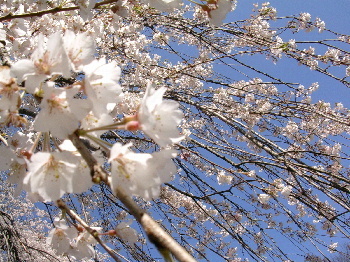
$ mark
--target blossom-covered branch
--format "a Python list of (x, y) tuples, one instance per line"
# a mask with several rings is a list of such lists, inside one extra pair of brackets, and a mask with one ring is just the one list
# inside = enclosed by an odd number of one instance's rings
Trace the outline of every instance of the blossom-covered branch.
[[(337, 242), (349, 237), (349, 132), (350, 114), (345, 96), (349, 80), (349, 35), (326, 27), (326, 22), (308, 13), (279, 17), (276, 9), (268, 3), (254, 4), (252, 13), (241, 11), (239, 15), (247, 18), (234, 21), (236, 16), (229, 13), (240, 2), (225, 0), (192, 2), (154, 0), (116, 1), (73, 0), (61, 1), (19, 1), (2, 1), (0, 12), (0, 43), (2, 65), (0, 69), (0, 185), (1, 225), (6, 225), (3, 235), (8, 242), (0, 242), (0, 253), (7, 261), (64, 261), (97, 259), (106, 262), (111, 256), (122, 261), (152, 261), (160, 259), (158, 251), (171, 261), (172, 255), (179, 261), (209, 260), (228, 261), (254, 260), (259, 261), (328, 260), (328, 253), (337, 250)], [(102, 241), (98, 244), (90, 233)], [(283, 241), (289, 243), (287, 247), (279, 244)]]

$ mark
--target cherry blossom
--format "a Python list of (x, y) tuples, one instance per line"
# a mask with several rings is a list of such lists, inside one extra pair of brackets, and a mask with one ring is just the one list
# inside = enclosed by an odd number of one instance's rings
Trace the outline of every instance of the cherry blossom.
[(163, 12), (167, 12), (171, 11), (176, 8), (179, 8), (182, 1), (180, 0), (144, 0), (142, 1), (148, 4), (152, 7)]
[(75, 34), (73, 31), (67, 30), (63, 37), (63, 41), (64, 47), (69, 59), (72, 64), (72, 68), (76, 71), (81, 71), (84, 65), (88, 64), (94, 60), (95, 47), (93, 38), (86, 32), (82, 33)]
[(282, 195), (286, 197), (287, 197), (291, 194), (292, 190), (292, 186), (283, 186), (281, 192)]
[[(63, 255), (69, 255), (73, 256), (77, 259), (82, 259), (88, 257), (92, 257), (95, 252), (93, 246), (97, 243), (93, 236), (80, 226), (77, 226), (77, 228), (67, 226), (64, 220), (60, 220), (59, 218), (55, 218), (54, 224), (55, 228), (50, 231), (47, 238), (47, 243), (51, 245), (55, 249), (58, 254)], [(91, 227), (92, 230), (96, 230), (98, 232), (103, 229), (100, 227)]]
[(51, 35), (47, 40), (46, 47), (45, 46), (45, 41), (44, 37), (41, 33), (38, 38), (38, 47), (33, 53), (30, 60), (28, 59), (18, 60), (11, 68), (11, 74), (18, 79), (19, 82), (25, 81), (26, 92), (35, 93), (41, 89), (41, 83), (49, 77), (56, 74), (61, 75), (66, 78), (70, 77), (70, 72), (71, 68), (68, 59), (67, 55), (64, 49), (63, 42), (60, 32), (58, 32)]
[(6, 147), (3, 147), (1, 148), (2, 152), (2, 156), (0, 160), (0, 169), (1, 171), (5, 171), (9, 169), (11, 165), (13, 160), (16, 156), (13, 151)]
[(10, 68), (7, 66), (1, 66), (0, 69), (0, 123), (9, 126), (11, 125), (16, 126), (20, 126), (26, 124), (26, 119), (18, 115), (18, 110), (21, 102), (19, 88), (17, 84), (15, 79), (10, 76)]
[[(93, 129), (113, 124), (114, 122), (113, 117), (109, 114), (105, 113), (98, 116), (95, 116), (92, 111), (90, 113), (85, 116), (81, 123), (80, 128), (86, 130)], [(106, 131), (102, 128), (101, 130), (97, 130), (92, 132), (89, 132), (92, 136), (99, 137)]]
[[(82, 192), (79, 190), (85, 190), (92, 184), (89, 180), (89, 172), (87, 166), (83, 172), (78, 172), (78, 169), (81, 158), (67, 151), (63, 151), (61, 152), (38, 152), (31, 156), (30, 160), (27, 161), (28, 173), (24, 179), (24, 183), (30, 185), (30, 189), (32, 193), (37, 193), (46, 201), (52, 201), (57, 200), (66, 193), (77, 193)], [(75, 176), (82, 177), (86, 177), (86, 179), (80, 180), (80, 184), (73, 183)]]
[(84, 82), (84, 91), (88, 97), (89, 100), (92, 101), (93, 106), (92, 110), (95, 116), (100, 116), (103, 114), (110, 113), (118, 102), (119, 100), (119, 96), (121, 93), (121, 88), (119, 82), (121, 71), (115, 62), (106, 63), (105, 59), (101, 59), (99, 60), (93, 60), (89, 65), (84, 66), (83, 70), (86, 76)]
[(138, 240), (138, 238), (136, 230), (131, 227), (130, 226), (132, 222), (130, 221), (128, 222), (122, 222), (118, 224), (115, 230), (118, 237), (122, 239), (124, 241), (128, 243), (133, 246)]
[[(73, 249), (71, 253), (76, 259), (82, 259), (86, 257), (92, 257), (95, 252), (93, 246), (97, 244), (97, 242), (93, 236), (88, 232), (84, 229), (78, 236), (78, 237), (74, 239), (74, 243), (72, 245)], [(103, 229), (100, 227), (91, 227), (92, 230), (97, 230), (95, 231), (99, 232)]]
[(1, 66), (0, 69), (0, 107), (3, 109), (7, 109), (11, 111), (17, 110), (20, 102), (19, 91), (20, 89), (16, 82), (16, 79), (12, 78), (10, 75), (10, 68), (7, 66)]
[[(87, 114), (91, 108), (91, 101), (84, 99), (73, 99), (74, 90), (67, 91), (63, 89), (53, 87), (54, 83), (50, 82), (45, 84), (44, 96), (40, 105), (41, 106), (41, 110), (36, 117), (34, 123), (34, 129), (38, 131), (47, 132), (51, 132), (52, 135), (61, 139), (65, 139), (70, 134), (74, 132), (79, 126), (80, 122)], [(56, 123), (60, 123), (59, 127)]]
[(267, 201), (269, 201), (271, 197), (267, 194), (259, 194), (258, 199), (260, 203), (265, 204), (269, 202)]
[(96, 1), (97, 0), (76, 0), (77, 3), (79, 7), (80, 12), (80, 16), (81, 16), (83, 20), (87, 20), (91, 19), (93, 15), (92, 10), (95, 5)]
[(233, 177), (234, 176), (226, 175), (224, 171), (220, 171), (218, 175), (217, 176), (218, 183), (219, 185), (226, 184), (230, 185), (232, 183)]
[(60, 220), (59, 218), (55, 218), (54, 224), (55, 228), (50, 231), (47, 238), (47, 243), (51, 245), (57, 252), (58, 254), (62, 254), (66, 255), (70, 253), (72, 248), (71, 245), (71, 241), (76, 237), (78, 232), (75, 228), (69, 227), (66, 224), (64, 220)]
[(216, 26), (220, 26), (228, 13), (230, 12), (235, 5), (235, 1), (229, 0), (210, 0), (212, 1), (208, 1), (208, 5), (202, 6), (203, 10), (207, 12), (208, 14), (209, 19), (210, 23)]
[(166, 91), (166, 88), (162, 87), (157, 90), (154, 89), (150, 83), (147, 87), (146, 92), (142, 101), (137, 115), (137, 119), (139, 122), (142, 130), (149, 136), (158, 144), (163, 147), (175, 143), (177, 143), (184, 139), (184, 136), (180, 135), (177, 127), (180, 123), (183, 116), (183, 112), (178, 109), (179, 105), (177, 102), (169, 100), (163, 100), (163, 96)]
[(175, 166), (171, 159), (176, 156), (176, 152), (170, 149), (166, 149), (161, 151), (150, 154), (144, 153), (134, 153), (129, 148), (132, 144), (123, 145), (119, 143), (115, 143), (111, 150), (109, 161), (112, 165), (111, 172), (111, 182), (113, 190), (121, 186), (131, 195), (140, 196), (147, 200), (159, 197), (160, 187), (161, 183), (169, 182), (177, 171)]
[(331, 253), (335, 253), (337, 249), (338, 245), (338, 242), (336, 242), (334, 243), (330, 245), (329, 244), (328, 251)]
[(7, 181), (10, 183), (17, 184), (15, 195), (18, 196), (23, 190), (27, 190), (29, 186), (22, 184), (27, 171), (26, 159), (31, 156), (30, 150), (33, 144), (32, 138), (32, 134), (25, 134), (21, 132), (16, 132), (12, 137), (8, 139), (8, 147), (1, 148), (2, 153), (2, 157), (0, 159), (0, 170), (4, 171), (9, 170), (10, 172)]
[(117, 14), (119, 16), (123, 17), (127, 17), (129, 14), (129, 9), (127, 4), (127, 0), (120, 0), (122, 1), (117, 1), (112, 7), (111, 9), (113, 13)]

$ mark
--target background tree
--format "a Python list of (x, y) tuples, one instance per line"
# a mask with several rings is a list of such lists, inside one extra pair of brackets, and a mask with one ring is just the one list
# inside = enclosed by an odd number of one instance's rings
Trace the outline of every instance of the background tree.
[[(174, 159), (178, 172), (162, 186), (158, 198), (139, 194), (133, 198), (140, 207), (146, 210), (196, 259), (204, 261), (323, 261), (330, 261), (327, 249), (333, 242), (330, 237), (349, 237), (349, 193), (348, 152), (349, 111), (343, 104), (311, 99), (318, 88), (325, 88), (322, 82), (305, 87), (303, 76), (314, 71), (339, 86), (349, 87), (349, 36), (327, 29), (323, 21), (306, 13), (278, 18), (276, 9), (267, 4), (254, 5), (253, 14), (242, 20), (220, 24), (232, 2), (221, 0), (180, 6), (180, 1), (171, 1), (167, 6), (161, 1), (138, 2), (134, 1), (30, 1), (2, 2), (1, 15), (2, 72), (10, 71), (15, 80), (3, 73), (1, 77), (1, 95), (0, 114), (2, 149), (5, 157), (8, 148), (19, 149), (23, 158), (28, 158), (20, 170), (34, 172), (29, 165), (35, 158), (26, 155), (44, 151), (68, 151), (60, 146), (66, 135), (55, 129), (58, 123), (38, 122), (48, 91), (42, 93), (37, 83), (52, 84), (52, 95), (59, 91), (58, 97), (79, 87), (67, 117), (77, 117), (87, 96), (93, 103), (112, 103), (111, 94), (122, 93), (115, 108), (107, 113), (115, 122), (114, 127), (99, 133), (84, 119), (67, 134), (85, 161), (96, 184), (81, 194), (66, 194), (58, 201), (40, 203), (34, 195), (18, 196), (22, 188), (33, 194), (28, 187), (28, 175), (14, 171), (18, 170), (4, 158), (1, 163), (4, 170), (1, 188), (1, 203), (4, 208), (0, 214), (1, 239), (0, 244), (2, 259), (15, 261), (48, 260), (69, 261), (75, 259), (103, 261), (111, 254), (116, 261), (154, 261), (160, 257), (148, 240), (155, 243), (159, 251), (164, 251), (157, 239), (153, 239), (142, 223), (139, 209), (128, 202), (133, 190), (124, 195), (114, 189), (121, 183), (110, 182), (115, 144), (132, 142), (132, 152), (149, 154), (164, 148), (169, 143), (148, 132), (140, 116), (147, 84), (150, 80), (158, 90), (167, 86), (165, 98), (178, 102), (184, 115), (180, 128), (185, 139), (178, 143), (170, 136), (179, 155)], [(85, 81), (98, 85), (100, 79), (89, 62), (95, 58), (106, 58), (109, 84), (93, 98)], [(20, 130), (27, 138), (31, 132), (52, 127), (51, 135), (35, 133), (29, 146), (17, 145), (11, 137)], [(58, 68), (52, 53), (68, 43), (73, 43), (66, 53), (73, 65)], [(71, 250), (55, 244), (53, 235), (64, 232), (68, 240), (70, 229), (81, 232), (71, 244)], [(301, 73), (290, 81), (279, 71), (285, 60), (288, 66), (298, 66)], [(81, 226), (101, 240), (100, 245), (79, 248), (81, 238), (90, 244)], [(31, 58), (41, 71), (29, 74), (22, 60)], [(73, 58), (72, 53), (80, 57), (79, 47), (81, 51), (90, 50), (85, 61)], [(267, 63), (276, 63), (275, 70), (268, 71), (261, 57), (268, 58)], [(56, 219), (66, 212), (69, 228)], [(49, 234), (53, 248), (40, 246)], [(56, 46), (49, 55), (39, 48), (46, 43), (47, 47)], [(100, 115), (94, 119), (98, 128), (105, 119)], [(87, 175), (72, 186), (90, 181)], [(303, 40), (307, 31), (315, 41)], [(17, 195), (8, 183), (17, 183)], [(12, 100), (8, 94), (8, 85), (15, 94)], [(37, 193), (42, 197), (50, 193), (45, 189)], [(159, 172), (173, 165), (169, 161)], [(176, 116), (166, 124), (178, 122)], [(97, 115), (100, 108), (94, 107), (92, 111)], [(134, 216), (143, 227), (132, 221)], [(121, 90), (114, 91), (120, 81)], [(49, 229), (51, 223), (57, 231)], [(96, 45), (91, 53), (91, 43)], [(42, 81), (50, 73), (50, 78)]]

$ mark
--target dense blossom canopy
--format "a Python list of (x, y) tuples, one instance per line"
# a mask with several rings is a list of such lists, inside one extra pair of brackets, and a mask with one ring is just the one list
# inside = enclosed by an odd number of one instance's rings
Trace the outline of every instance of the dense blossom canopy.
[[(338, 242), (349, 238), (350, 192), (348, 142), (350, 115), (346, 101), (331, 102), (317, 92), (332, 85), (333, 90), (350, 87), (350, 36), (328, 29), (324, 21), (306, 12), (280, 18), (277, 11), (270, 3), (254, 4), (252, 14), (234, 22), (230, 14), (241, 3), (232, 0), (184, 1), (178, 0), (82, 0), (26, 1), (0, 1), (0, 177), (0, 261), (134, 261), (157, 261), (162, 255), (166, 262), (174, 257), (179, 261), (330, 261), (333, 253), (339, 253)], [(292, 80), (284, 68), (298, 68)]]

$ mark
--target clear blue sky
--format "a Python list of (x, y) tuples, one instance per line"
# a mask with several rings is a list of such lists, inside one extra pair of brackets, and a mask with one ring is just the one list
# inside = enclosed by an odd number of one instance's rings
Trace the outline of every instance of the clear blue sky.
[(333, 1), (327, 0), (272, 0), (268, 1), (256, 0), (237, 0), (237, 7), (235, 11), (230, 14), (227, 18), (227, 22), (231, 20), (243, 19), (247, 18), (247, 14), (251, 11), (253, 3), (259, 3), (260, 5), (265, 2), (270, 2), (270, 5), (276, 8), (279, 16), (288, 16), (301, 13), (302, 12), (306, 12), (310, 13), (314, 17), (318, 17), (325, 21), (328, 28), (332, 30), (341, 32), (349, 35), (350, 27), (349, 29), (350, 19), (349, 11), (350, 9), (350, 0), (337, 0)]
[[(313, 21), (317, 17), (326, 22), (326, 28), (339, 33), (350, 34), (350, 0), (338, 0), (334, 1), (326, 0), (272, 0), (268, 1), (256, 0), (237, 0), (237, 8), (227, 16), (225, 22), (235, 21), (248, 18), (251, 13), (254, 3), (259, 3), (259, 7), (263, 2), (270, 2), (270, 6), (277, 8), (277, 16), (280, 17), (295, 15), (305, 12), (310, 13)], [(350, 107), (350, 102), (345, 98), (349, 97), (348, 89), (338, 82), (333, 80), (318, 73), (310, 70), (302, 66), (298, 66), (296, 62), (289, 61), (282, 59), (274, 65), (263, 57), (254, 56), (254, 58), (249, 60), (249, 57), (245, 58), (252, 64), (265, 70), (272, 74), (281, 76), (281, 78), (291, 82), (303, 80), (301, 84), (306, 87), (315, 82), (319, 82), (321, 85), (318, 91), (314, 93), (313, 102), (320, 100), (327, 100), (332, 103), (341, 102), (348, 107)], [(324, 39), (326, 34), (319, 34), (317, 29), (310, 33), (294, 34), (296, 35), (289, 34), (289, 38), (283, 38), (284, 42), (290, 39), (302, 40), (309, 39)], [(320, 47), (315, 51), (323, 54), (327, 47)], [(307, 48), (311, 45), (303, 45), (303, 48)]]
[[(283, 80), (301, 84), (308, 88), (313, 82), (319, 82), (320, 86), (318, 90), (314, 93), (312, 102), (316, 102), (319, 100), (324, 100), (333, 104), (336, 102), (341, 102), (350, 109), (349, 93), (349, 89), (338, 82), (323, 75), (304, 66), (299, 66), (297, 62), (292, 60), (283, 58), (275, 64), (270, 60), (266, 60), (266, 57), (261, 55), (236, 57), (240, 60), (252, 66)], [(278, 17), (297, 15), (304, 12), (310, 13), (313, 21), (318, 17), (325, 22), (327, 29), (345, 34), (350, 34), (350, 0), (338, 0), (334, 1), (328, 0), (270, 0), (271, 6), (276, 8)], [(224, 22), (232, 22), (240, 20), (248, 19), (252, 13), (253, 4), (257, 3), (261, 4), (268, 1), (256, 0), (237, 0), (237, 6), (236, 10), (230, 13)], [(310, 33), (301, 32), (297, 34), (287, 33), (282, 35), (283, 40), (295, 39), (301, 41), (308, 39), (317, 40), (329, 38), (330, 34), (324, 33), (320, 34), (317, 29)], [(300, 251), (296, 248), (285, 238), (277, 238), (278, 245), (289, 252), (289, 256), (296, 262), (304, 260)], [(226, 67), (221, 67), (219, 66), (215, 68), (220, 72), (226, 72), (226, 74), (236, 81), (245, 80), (243, 75), (237, 73), (233, 70), (229, 72)], [(266, 81), (270, 80), (250, 70), (249, 77), (259, 77)], [(186, 53), (191, 53), (192, 49), (185, 45), (181, 45), (180, 49)], [(317, 53), (322, 55), (328, 48), (319, 46), (316, 50)], [(310, 249), (310, 253), (319, 254), (310, 244), (305, 244)], [(347, 240), (336, 238), (331, 241), (341, 243)], [(299, 45), (301, 49), (308, 48), (311, 44)], [(342, 68), (340, 74), (345, 75), (344, 67)], [(325, 247), (324, 249), (325, 255), (330, 256)], [(243, 258), (248, 256), (239, 252)], [(240, 70), (247, 72), (248, 70), (237, 68)], [(170, 61), (173, 57), (167, 57)], [(180, 58), (176, 57), (175, 62)], [(330, 238), (325, 234), (326, 239)], [(310, 217), (310, 223), (313, 223)]]
[[(320, 88), (314, 94), (313, 101), (322, 100), (333, 103), (338, 102), (342, 102), (345, 106), (350, 107), (349, 94), (349, 89), (338, 82), (322, 75), (303, 66), (298, 66), (296, 62), (283, 59), (275, 65), (261, 56), (248, 56), (242, 59), (248, 63), (264, 71), (270, 72), (273, 76), (278, 76), (285, 80), (293, 82), (299, 82), (307, 87), (314, 82), (319, 82)], [(269, 0), (270, 4), (277, 9), (277, 16), (280, 17), (295, 15), (305, 12), (310, 13), (313, 21), (317, 16), (326, 23), (326, 28), (339, 33), (350, 34), (350, 0), (338, 0), (334, 1), (328, 0)], [(254, 3), (259, 3), (259, 5), (268, 1), (254, 0), (250, 1), (244, 0), (237, 0), (237, 9), (229, 14), (225, 22), (229, 22), (246, 19), (250, 16)], [(316, 29), (315, 32), (302, 34), (288, 35), (288, 37), (302, 40), (306, 38), (314, 38), (325, 39), (324, 35), (318, 33)], [(349, 240), (334, 238), (334, 242), (338, 242), (340, 244)], [(281, 239), (280, 245), (287, 247), (291, 243), (285, 242)], [(304, 261), (301, 257), (296, 256), (294, 261)], [(327, 48), (320, 48), (320, 53), (324, 52)], [(327, 251), (325, 254), (331, 256)], [(283, 40), (288, 42), (288, 38)], [(249, 75), (253, 77), (253, 73)], [(302, 48), (307, 48), (307, 45)]]

